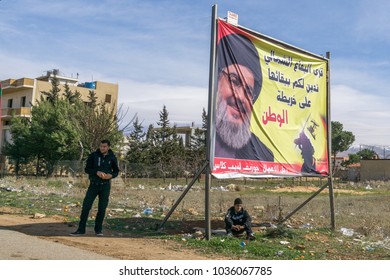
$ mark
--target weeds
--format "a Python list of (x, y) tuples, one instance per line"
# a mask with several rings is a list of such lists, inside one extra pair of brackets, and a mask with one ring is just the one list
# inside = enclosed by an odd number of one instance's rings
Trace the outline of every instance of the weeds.
[(284, 225), (279, 225), (275, 228), (270, 228), (266, 230), (265, 236), (271, 238), (288, 238), (293, 239), (295, 234), (294, 231), (288, 228)]
[[(105, 225), (108, 229), (118, 234), (132, 238), (142, 237), (171, 239), (177, 241), (183, 246), (196, 249), (206, 254), (222, 254), (233, 258), (262, 259), (389, 259), (389, 249), (381, 244), (390, 236), (390, 207), (388, 203), (390, 196), (389, 184), (369, 183), (374, 188), (367, 190), (364, 184), (344, 184), (335, 186), (336, 190), (351, 190), (351, 192), (339, 193), (335, 196), (336, 222), (337, 228), (343, 227), (354, 230), (354, 237), (343, 236), (338, 230), (330, 230), (329, 196), (323, 192), (287, 220), (285, 225), (267, 229), (254, 228), (257, 240), (249, 242), (238, 238), (213, 237), (208, 241), (191, 237), (195, 227), (204, 226), (204, 211), (202, 182), (194, 185), (160, 232), (155, 230), (181, 193), (181, 189), (185, 186), (185, 179), (171, 182), (154, 179), (131, 179), (125, 184), (113, 185)], [(296, 184), (312, 187), (324, 182), (319, 181), (286, 179), (252, 180), (243, 180), (213, 181), (213, 187), (227, 186), (231, 184), (230, 189), (217, 188), (211, 190), (211, 215), (213, 228), (223, 228), (223, 217), (225, 212), (231, 205), (236, 197), (241, 197), (255, 224), (267, 223), (271, 224), (276, 222), (282, 214), (288, 213), (308, 197), (307, 193), (288, 192), (276, 193), (272, 191)], [(75, 179), (47, 179), (7, 178), (0, 181), (0, 212), (21, 213), (31, 215), (37, 212), (49, 215), (62, 215), (69, 221), (77, 221), (81, 210), (81, 203), (88, 185), (87, 177)], [(150, 215), (143, 214), (143, 209), (151, 207), (154, 213)], [(96, 201), (90, 214), (96, 215)], [(93, 227), (93, 221), (89, 220), (88, 226)], [(243, 240), (245, 245), (241, 246)]]

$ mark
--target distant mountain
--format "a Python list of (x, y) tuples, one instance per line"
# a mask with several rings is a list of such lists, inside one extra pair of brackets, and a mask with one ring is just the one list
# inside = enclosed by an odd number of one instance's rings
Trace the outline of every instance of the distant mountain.
[(390, 159), (390, 147), (362, 145), (353, 145), (348, 150), (337, 154), (338, 157), (346, 157), (350, 154), (355, 154), (361, 150), (366, 149), (374, 150), (379, 156), (380, 159), (387, 158), (385, 159)]

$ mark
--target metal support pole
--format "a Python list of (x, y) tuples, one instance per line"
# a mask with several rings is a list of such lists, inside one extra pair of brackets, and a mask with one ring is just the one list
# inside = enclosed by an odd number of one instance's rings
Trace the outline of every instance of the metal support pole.
[(329, 175), (328, 180), (329, 192), (330, 206), (331, 226), (332, 230), (336, 230), (335, 214), (334, 199), (333, 184), (333, 180), (331, 164), (331, 147), (332, 149), (331, 140), (331, 113), (330, 106), (331, 102), (330, 89), (330, 52), (326, 52), (326, 56), (328, 60), (327, 67), (327, 107), (328, 129), (328, 163)]
[(190, 183), (183, 192), (179, 198), (172, 207), (169, 211), (164, 219), (160, 225), (157, 230), (161, 230), (163, 227), (165, 223), (169, 218), (173, 212), (180, 203), (190, 189), (199, 177), (201, 174), (209, 164), (207, 161), (206, 161), (202, 167), (203, 168), (199, 169), (197, 173), (194, 177)]
[(330, 207), (331, 225), (332, 230), (334, 230), (336, 229), (335, 214), (334, 197), (333, 186), (333, 181), (331, 177), (328, 180), (329, 191)]
[(206, 240), (210, 240), (211, 236), (211, 223), (210, 204), (210, 194), (211, 180), (211, 176), (210, 167), (209, 164), (206, 168), (205, 181), (205, 236)]
[(212, 8), (211, 34), (210, 45), (210, 57), (209, 80), (208, 103), (207, 133), (206, 136), (206, 160), (209, 164), (206, 169), (205, 184), (205, 234), (206, 240), (210, 240), (211, 236), (210, 206), (210, 196), (211, 174), (211, 167), (213, 164), (213, 160), (211, 142), (213, 132), (214, 102), (215, 76), (216, 52), (217, 17), (217, 3)]
[(328, 186), (328, 183), (327, 183), (312, 195), (300, 205), (294, 210), (291, 212), (284, 218), (279, 222), (282, 223), (286, 221), (288, 219), (298, 211), (310, 201), (315, 197)]

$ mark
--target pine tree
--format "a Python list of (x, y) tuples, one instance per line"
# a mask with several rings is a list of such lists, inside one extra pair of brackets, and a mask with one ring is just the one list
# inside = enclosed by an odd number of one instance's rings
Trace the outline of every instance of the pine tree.
[(206, 145), (207, 119), (207, 115), (205, 110), (203, 107), (202, 116), (202, 128), (196, 128), (192, 137), (191, 135), (191, 145), (187, 152), (187, 159), (188, 165), (193, 171), (194, 174), (200, 169), (206, 159)]
[(176, 180), (183, 175), (186, 168), (186, 153), (183, 139), (182, 137), (177, 135), (176, 130), (176, 126), (173, 127), (172, 144), (172, 152), (171, 157), (169, 161), (172, 175), (176, 178)]
[(151, 140), (152, 142), (154, 135), (154, 128), (153, 124), (150, 124), (148, 127), (148, 129), (146, 135), (146, 140)]
[(90, 107), (94, 109), (98, 106), (97, 101), (98, 99), (95, 92), (93, 90), (89, 90), (88, 98), (89, 102), (90, 103), (88, 103)]
[(68, 83), (65, 83), (64, 87), (64, 91), (63, 95), (65, 99), (66, 100), (71, 104), (73, 104), (77, 102), (81, 97), (81, 95), (79, 91), (75, 90), (75, 92), (72, 91), (69, 86)]
[(146, 148), (146, 143), (145, 138), (146, 134), (143, 130), (143, 126), (139, 122), (137, 117), (133, 123), (133, 129), (127, 137), (128, 141), (128, 151), (126, 155), (126, 159), (129, 164), (129, 171), (135, 176), (142, 176), (144, 168), (145, 160), (147, 151)]
[(157, 124), (160, 126), (156, 128), (154, 132), (155, 138), (155, 145), (153, 151), (153, 155), (157, 160), (157, 164), (162, 176), (165, 181), (166, 176), (172, 175), (172, 170), (178, 167), (171, 164), (178, 161), (177, 156), (178, 156), (176, 152), (179, 148), (179, 143), (177, 138), (176, 127), (170, 127), (169, 114), (167, 110), (165, 104), (162, 110), (159, 114), (160, 118)]
[(202, 113), (202, 127), (205, 132), (207, 130), (208, 120), (208, 116), (206, 112), (205, 108), (203, 108)]
[(32, 115), (30, 137), (31, 141), (30, 144), (34, 145), (34, 149), (36, 156), (41, 158), (45, 161), (48, 176), (50, 176), (54, 170), (53, 168), (59, 160), (71, 160), (77, 158), (79, 150), (77, 139), (78, 139), (78, 135), (71, 117), (74, 113), (73, 107), (65, 100), (59, 100), (53, 104), (49, 102), (42, 103), (38, 106), (32, 108)]
[[(120, 112), (116, 110), (115, 105), (112, 107), (108, 107), (103, 103), (98, 105), (96, 94), (91, 90), (89, 98), (91, 102), (87, 105), (80, 99), (78, 91), (72, 92), (67, 84), (65, 87), (64, 98), (60, 98), (60, 88), (56, 76), (52, 80), (52, 89), (47, 92), (42, 92), (41, 100), (32, 107), (31, 119), (22, 130), (22, 123), (15, 117), (16, 122), (11, 123), (11, 133), (13, 130), (13, 137), (16, 141), (12, 143), (8, 144), (7, 155), (13, 159), (17, 165), (33, 158), (36, 162), (36, 174), (39, 175), (45, 172), (47, 176), (50, 176), (54, 170), (54, 166), (61, 160), (72, 160), (81, 159), (80, 154), (82, 150), (84, 156), (96, 149), (102, 139), (109, 139), (113, 147), (123, 139), (123, 131), (126, 127), (119, 130)], [(28, 134), (28, 140), (22, 140), (25, 139)]]
[(171, 127), (170, 128), (169, 114), (167, 110), (165, 105), (164, 104), (162, 111), (159, 112), (160, 119), (157, 123), (157, 124), (159, 127), (160, 128), (156, 131), (156, 135), (158, 139), (162, 142), (169, 140), (173, 133), (173, 131)]
[[(59, 86), (59, 82), (56, 76), (55, 76), (51, 79), (51, 83), (52, 87), (48, 92), (44, 91), (40, 93), (42, 93), (41, 98), (41, 102), (46, 101), (51, 102), (49, 103), (53, 104), (58, 100), (59, 100), (61, 90)], [(44, 98), (45, 97), (47, 98)]]
[(19, 117), (14, 117), (11, 122), (11, 126), (12, 142), (5, 142), (3, 150), (4, 155), (8, 156), (11, 164), (13, 162), (16, 175), (18, 177), (20, 169), (22, 163), (27, 163), (33, 155), (30, 143), (29, 141), (30, 137), (30, 131), (29, 127), (30, 127), (29, 121), (27, 118)]

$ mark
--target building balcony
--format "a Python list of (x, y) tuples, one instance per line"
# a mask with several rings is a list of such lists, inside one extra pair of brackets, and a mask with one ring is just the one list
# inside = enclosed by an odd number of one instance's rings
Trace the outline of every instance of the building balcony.
[(34, 79), (26, 78), (21, 78), (16, 80), (12, 79), (8, 79), (1, 82), (2, 84), (3, 94), (5, 94), (9, 92), (14, 92), (21, 89), (32, 88), (34, 87)]
[(1, 116), (2, 120), (9, 120), (13, 117), (18, 116), (31, 117), (31, 107), (20, 107), (18, 108), (4, 108), (3, 107)]

